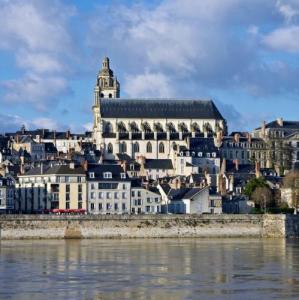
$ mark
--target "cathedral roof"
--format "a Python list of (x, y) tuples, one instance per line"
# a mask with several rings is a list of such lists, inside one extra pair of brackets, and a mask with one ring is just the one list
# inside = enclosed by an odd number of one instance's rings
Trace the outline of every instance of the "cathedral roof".
[(188, 119), (192, 118), (197, 119), (223, 119), (223, 118), (212, 100), (192, 100), (170, 99), (101, 99), (100, 104), (101, 116), (104, 118), (158, 118), (181, 119)]

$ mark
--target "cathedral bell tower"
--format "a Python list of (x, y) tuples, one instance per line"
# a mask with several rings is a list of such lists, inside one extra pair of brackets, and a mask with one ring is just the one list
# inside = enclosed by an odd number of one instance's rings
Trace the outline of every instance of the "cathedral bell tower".
[(94, 93), (95, 106), (98, 103), (100, 98), (119, 98), (120, 96), (120, 85), (116, 77), (113, 76), (113, 72), (110, 68), (110, 62), (108, 57), (104, 57), (102, 64), (102, 68), (99, 72), (97, 78)]
[(120, 98), (120, 85), (116, 77), (114, 77), (113, 72), (110, 68), (110, 62), (108, 57), (104, 57), (102, 64), (102, 67), (98, 74), (94, 91), (94, 104), (92, 108), (93, 112), (94, 119), (93, 130), (93, 138), (94, 142), (97, 146), (97, 149), (101, 149), (103, 146), (102, 134), (103, 132), (103, 123), (101, 118), (100, 107), (101, 103), (100, 98), (111, 98), (113, 102), (113, 98)]

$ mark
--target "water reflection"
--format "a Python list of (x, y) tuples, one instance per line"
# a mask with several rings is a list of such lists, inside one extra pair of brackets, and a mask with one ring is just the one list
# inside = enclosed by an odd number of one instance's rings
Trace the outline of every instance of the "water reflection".
[(251, 299), (255, 298), (264, 299), (298, 298), (299, 292), (299, 241), (286, 241), (282, 239), (265, 240), (245, 239), (158, 239), (147, 240), (137, 239), (135, 240), (94, 240), (28, 241), (2, 241), (0, 247), (0, 298), (7, 299), (157, 299), (241, 299)]

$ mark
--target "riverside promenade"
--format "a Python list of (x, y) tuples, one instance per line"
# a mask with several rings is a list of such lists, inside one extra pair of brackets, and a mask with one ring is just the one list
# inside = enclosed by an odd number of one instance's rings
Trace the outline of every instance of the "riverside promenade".
[(224, 214), (220, 215), (96, 215), (0, 215), (0, 239), (57, 239), (80, 238), (163, 238), (205, 237), (209, 238), (218, 237), (235, 237), (274, 238), (299, 237), (299, 216), (291, 215), (272, 215), (268, 214), (262, 215), (227, 215)]

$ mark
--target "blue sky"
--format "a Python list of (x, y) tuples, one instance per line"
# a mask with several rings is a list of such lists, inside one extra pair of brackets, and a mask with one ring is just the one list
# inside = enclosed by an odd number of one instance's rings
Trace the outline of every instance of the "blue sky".
[(101, 65), (102, 58), (106, 55), (110, 57), (111, 65), (121, 84), (121, 97), (166, 97), (213, 99), (228, 122), (229, 130), (252, 130), (264, 120), (268, 121), (281, 117), (290, 120), (298, 120), (299, 102), (299, 0), (187, 0), (131, 1), (104, 0), (100, 1), (58, 0), (0, 0), (0, 132), (18, 129), (23, 124), (32, 129), (44, 127), (81, 132), (89, 128), (92, 122), (91, 108), (93, 99), (93, 89), (97, 73)]

